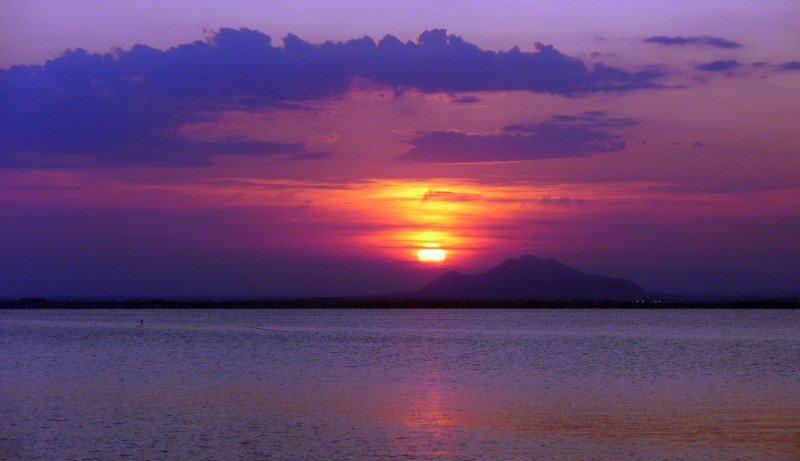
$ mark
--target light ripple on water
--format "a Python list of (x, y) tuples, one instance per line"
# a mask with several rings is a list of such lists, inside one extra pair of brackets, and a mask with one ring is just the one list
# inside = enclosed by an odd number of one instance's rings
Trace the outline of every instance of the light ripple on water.
[(200, 311), (6, 311), (0, 312), (0, 459), (686, 459), (797, 459), (800, 447), (800, 317), (795, 311), (390, 310)]

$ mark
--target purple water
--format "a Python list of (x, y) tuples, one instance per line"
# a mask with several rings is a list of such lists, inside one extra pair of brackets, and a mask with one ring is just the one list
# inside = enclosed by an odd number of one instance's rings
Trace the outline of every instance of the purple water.
[(36, 311), (0, 311), (0, 459), (270, 459), (274, 460), (351, 459), (698, 459), (798, 460), (800, 451), (800, 312), (737, 310), (159, 310), (44, 310)]

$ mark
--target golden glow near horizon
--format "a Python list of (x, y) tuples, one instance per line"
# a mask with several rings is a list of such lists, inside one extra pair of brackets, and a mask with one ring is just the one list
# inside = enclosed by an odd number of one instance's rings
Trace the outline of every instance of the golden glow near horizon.
[(383, 229), (364, 236), (366, 245), (382, 248), (385, 253), (399, 259), (413, 259), (427, 263), (439, 263), (452, 256), (460, 260), (470, 255), (475, 249), (480, 247), (479, 238), (466, 223), (474, 222), (487, 213), (482, 190), (474, 185), (449, 181), (384, 180), (372, 182), (364, 197), (363, 203), (373, 222), (389, 224)]
[(439, 263), (443, 262), (446, 258), (446, 251), (434, 243), (430, 243), (425, 245), (425, 247), (417, 251), (418, 260), (421, 262), (430, 263)]
[[(574, 217), (598, 212), (598, 204), (620, 203), (614, 187), (566, 188), (562, 186), (522, 183), (498, 185), (451, 179), (422, 180), (408, 179), (349, 181), (324, 180), (320, 181), (261, 179), (233, 177), (206, 181), (199, 184), (136, 185), (135, 206), (152, 207), (154, 203), (164, 203), (150, 198), (170, 191), (179, 199), (191, 197), (186, 206), (214, 209), (237, 209), (249, 223), (229, 246), (260, 249), (272, 246), (297, 249), (304, 248), (312, 241), (317, 249), (324, 248), (331, 253), (340, 251), (352, 256), (365, 256), (412, 262), (440, 262), (445, 260), (451, 265), (471, 264), (489, 251), (508, 253), (507, 248), (554, 248), (544, 239), (548, 226), (532, 226), (519, 233), (517, 222), (565, 222)], [(111, 184), (114, 192), (123, 189), (119, 184)], [(267, 241), (262, 237), (266, 232), (272, 237)], [(268, 224), (260, 217), (269, 215)]]

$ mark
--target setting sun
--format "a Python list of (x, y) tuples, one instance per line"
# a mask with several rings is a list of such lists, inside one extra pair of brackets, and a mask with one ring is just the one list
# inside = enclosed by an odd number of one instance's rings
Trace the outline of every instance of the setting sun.
[(422, 262), (432, 263), (436, 263), (444, 261), (446, 257), (446, 250), (439, 248), (439, 245), (435, 244), (426, 244), (424, 248), (418, 250), (417, 252), (418, 260)]

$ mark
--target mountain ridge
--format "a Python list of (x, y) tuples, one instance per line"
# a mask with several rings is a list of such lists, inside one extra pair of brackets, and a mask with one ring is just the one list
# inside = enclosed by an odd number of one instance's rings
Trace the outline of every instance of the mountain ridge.
[(454, 271), (448, 272), (421, 289), (407, 293), (411, 297), (421, 299), (455, 299), (498, 300), (559, 300), (588, 299), (625, 300), (646, 298), (652, 296), (637, 284), (627, 279), (585, 273), (562, 264), (550, 258), (542, 259), (532, 255), (525, 255), (519, 258), (510, 258), (481, 274), (467, 275)]

